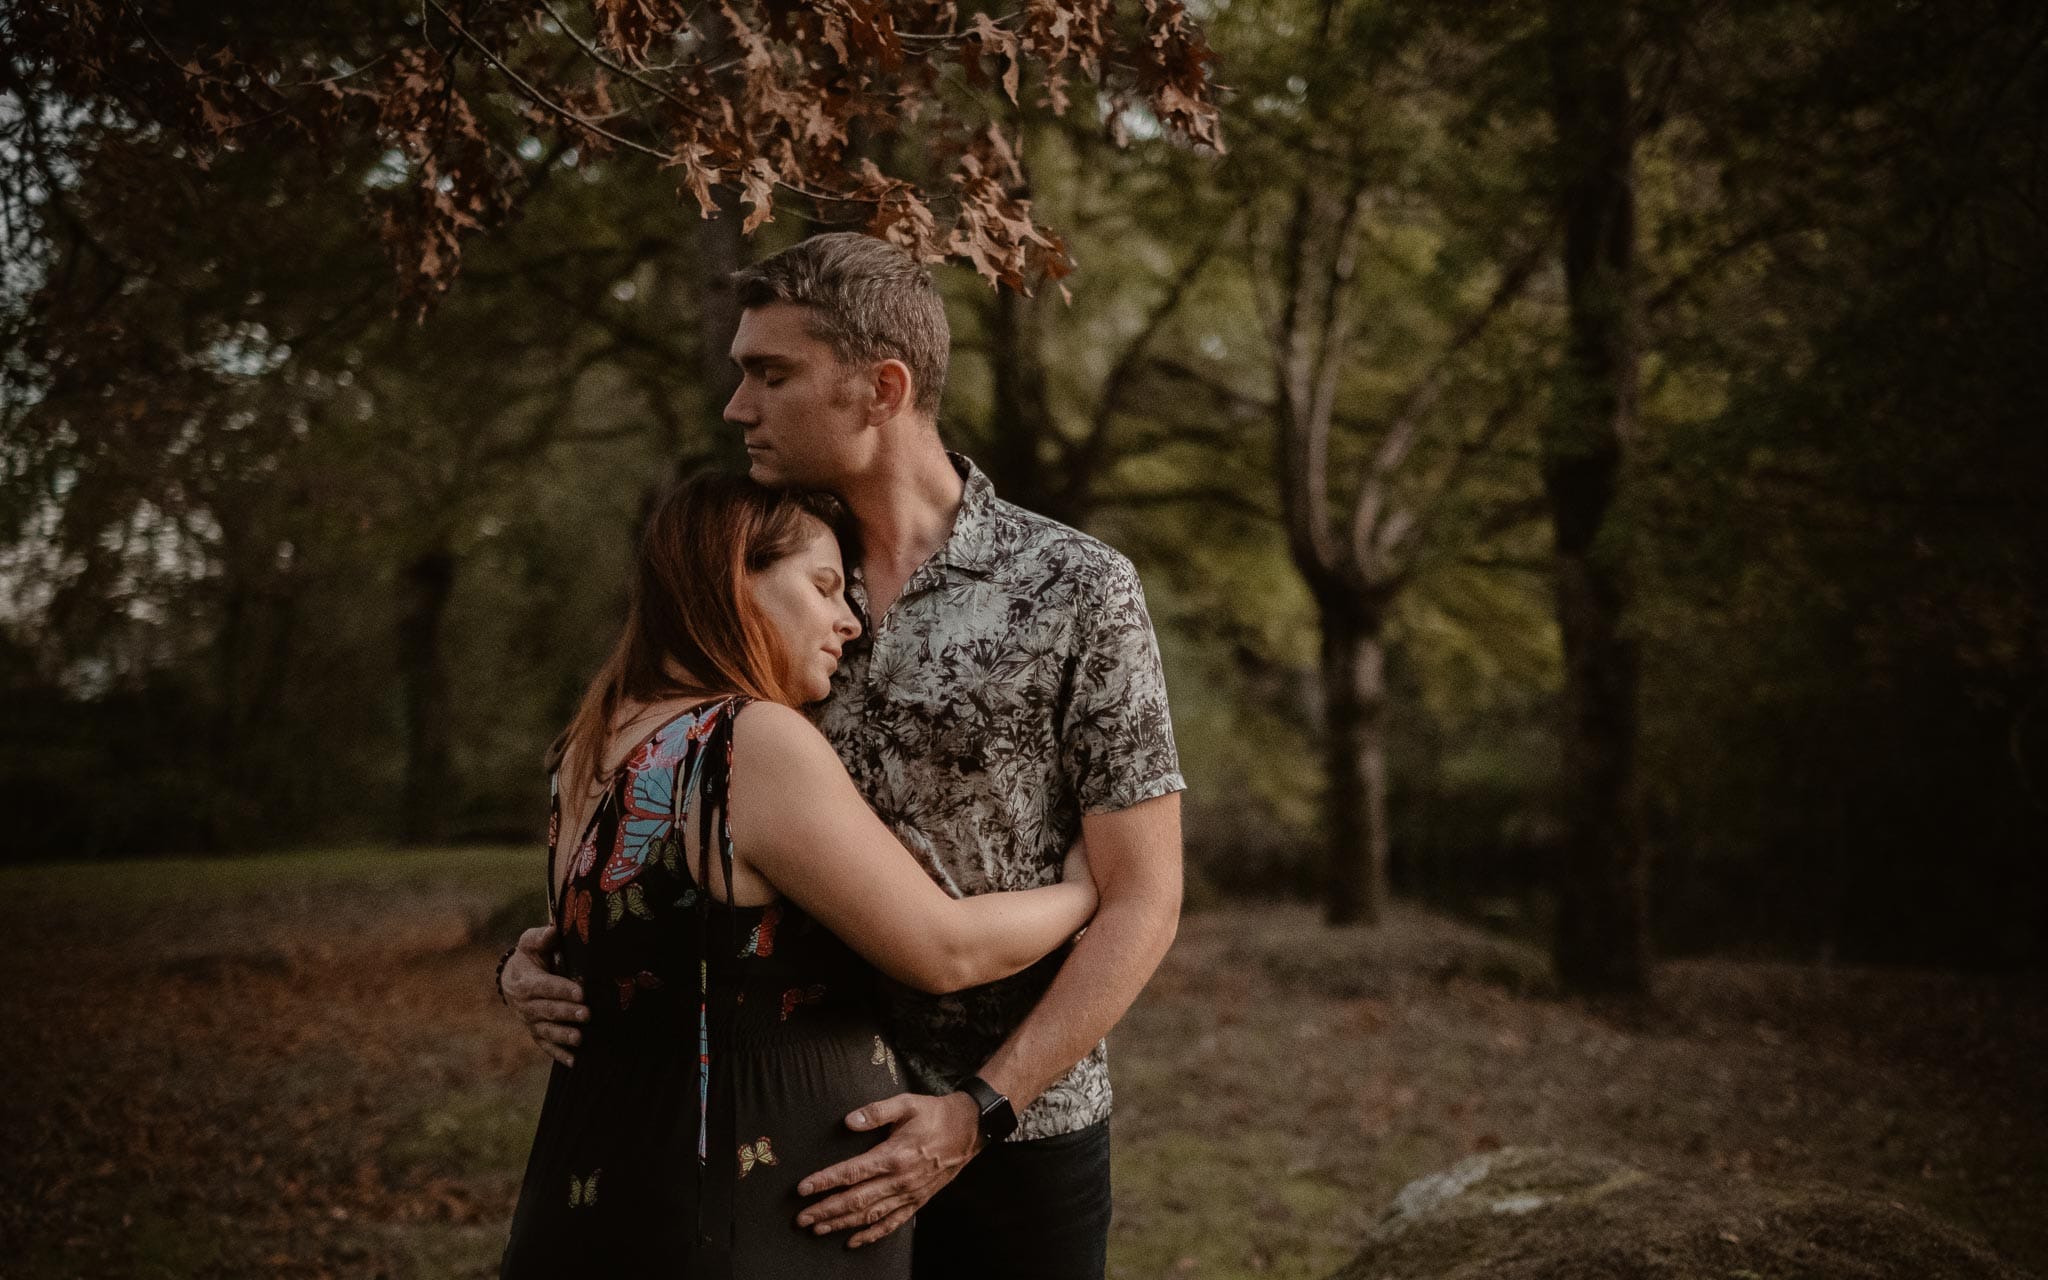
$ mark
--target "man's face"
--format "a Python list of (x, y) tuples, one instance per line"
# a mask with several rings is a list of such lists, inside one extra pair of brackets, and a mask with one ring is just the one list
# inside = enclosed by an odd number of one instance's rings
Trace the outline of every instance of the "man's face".
[(742, 372), (742, 381), (723, 411), (725, 420), (742, 427), (753, 480), (772, 486), (834, 491), (840, 488), (855, 462), (853, 454), (869, 398), (856, 371), (842, 363), (829, 345), (808, 333), (804, 309), (794, 304), (775, 303), (743, 312), (729, 353)]

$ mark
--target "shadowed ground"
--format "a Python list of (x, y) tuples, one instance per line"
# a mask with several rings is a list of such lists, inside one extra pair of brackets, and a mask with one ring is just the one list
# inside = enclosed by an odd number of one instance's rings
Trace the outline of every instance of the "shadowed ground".
[[(1407, 909), (1374, 932), (1321, 930), (1309, 909), (1260, 907), (1195, 914), (1140, 1007), (1113, 1039), (1118, 1206), (1113, 1274), (1324, 1277), (1351, 1261), (1390, 1199), (1410, 1180), (1498, 1146), (1548, 1145), (1601, 1154), (1741, 1196), (1750, 1183), (1800, 1181), (1898, 1201), (2036, 1271), (2048, 1270), (2048, 1099), (2041, 1088), (2048, 1010), (2041, 981), (1709, 961), (1667, 965), (1658, 1014), (1620, 1018), (1546, 995), (1536, 956), (1463, 926)], [(0, 1071), (0, 1249), (11, 1276), (492, 1275), (543, 1084), (543, 1062), (488, 992), (495, 947), (472, 939), (512, 894), (539, 896), (537, 854), (522, 849), (397, 853), (366, 851), (0, 871), (14, 926), (4, 1012), (11, 1045)]]

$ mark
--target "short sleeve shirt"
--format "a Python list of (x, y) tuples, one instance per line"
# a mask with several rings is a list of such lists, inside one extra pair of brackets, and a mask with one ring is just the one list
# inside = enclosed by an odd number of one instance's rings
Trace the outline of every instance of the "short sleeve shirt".
[[(910, 577), (897, 601), (848, 648), (817, 720), (870, 804), (943, 888), (957, 897), (1055, 883), (1084, 814), (1116, 811), (1182, 788), (1159, 654), (1137, 575), (1128, 559), (1094, 538), (998, 499), (986, 477), (964, 457), (952, 455), (966, 487), (949, 539)], [(888, 1011), (899, 1054), (919, 1089), (941, 1094), (976, 1072), (1026, 1016), (1058, 971), (1064, 948), (1017, 976), (938, 998), (892, 985)], [(1020, 1115), (1017, 1139), (1070, 1133), (1108, 1117), (1111, 1100), (1105, 1045), (1100, 1044)], [(848, 593), (866, 618), (868, 604), (856, 570)]]

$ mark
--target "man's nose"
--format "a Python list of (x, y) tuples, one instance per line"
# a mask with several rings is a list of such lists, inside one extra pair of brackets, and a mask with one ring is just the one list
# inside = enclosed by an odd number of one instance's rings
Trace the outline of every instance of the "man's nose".
[(725, 421), (739, 425), (750, 425), (755, 421), (746, 398), (746, 383), (742, 381), (725, 404), (722, 414)]

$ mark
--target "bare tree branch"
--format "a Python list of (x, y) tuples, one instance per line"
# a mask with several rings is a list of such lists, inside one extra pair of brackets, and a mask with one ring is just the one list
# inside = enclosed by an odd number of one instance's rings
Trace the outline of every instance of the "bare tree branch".
[(1437, 511), (1462, 478), (1472, 461), (1488, 452), (1507, 427), (1516, 421), (1527, 403), (1526, 391), (1518, 388), (1493, 409), (1473, 438), (1462, 443), (1445, 467), (1443, 473), (1434, 484), (1429, 485), (1423, 497), (1415, 504), (1418, 522), (1425, 527), (1432, 522)]
[[(1327, 326), (1335, 317), (1333, 274), (1341, 269), (1344, 245), (1329, 246), (1330, 259), (1321, 261), (1324, 238), (1314, 234), (1320, 200), (1314, 184), (1305, 178), (1297, 185), (1284, 260), (1288, 289), (1279, 322), (1276, 376), (1282, 442), (1276, 454), (1290, 552), (1302, 573), (1320, 588), (1340, 574), (1340, 563), (1328, 515), (1329, 408), (1333, 397), (1324, 388), (1335, 379), (1328, 360), (1329, 334), (1311, 335), (1311, 315), (1321, 314)], [(1354, 192), (1346, 210), (1359, 208), (1360, 194)]]
[(1187, 292), (1214, 256), (1233, 224), (1225, 222), (1204, 239), (1172, 279), (1106, 377), (1081, 450), (1083, 459), (1091, 465), (1099, 459), (1110, 426), (1121, 407), (1123, 398), (1134, 375), (1139, 371), (1151, 344), (1166, 321), (1177, 312)]
[(1162, 507), (1194, 505), (1210, 509), (1227, 509), (1265, 521), (1277, 521), (1277, 513), (1253, 497), (1244, 488), (1224, 485), (1191, 485), (1169, 489), (1105, 494), (1097, 497), (1096, 507), (1126, 510), (1138, 510)]
[(679, 109), (706, 123), (715, 123), (697, 105), (682, 98), (606, 55), (603, 51), (575, 30), (567, 18), (548, 0), (541, 0), (541, 5), (577, 48), (589, 59), (604, 68), (655, 94)]
[(455, 33), (484, 56), (487, 61), (516, 87), (520, 93), (535, 105), (593, 136), (665, 163), (674, 160), (669, 154), (608, 130), (595, 120), (583, 116), (549, 98), (512, 68), (437, 0), (422, 0), (441, 16)]
[(1496, 317), (1520, 295), (1553, 248), (1547, 230), (1507, 266), (1487, 303), (1458, 329), (1430, 366), (1414, 381), (1371, 457), (1359, 483), (1350, 532), (1351, 553), (1361, 568), (1370, 568), (1376, 559), (1375, 548), (1399, 540), (1386, 538), (1379, 529), (1389, 489), (1389, 478), (1404, 464), (1454, 362), (1488, 329)]

